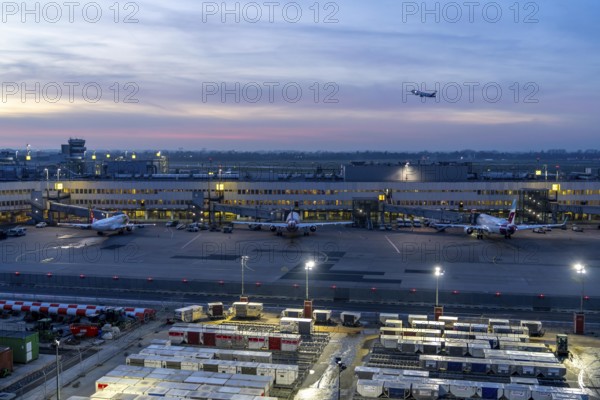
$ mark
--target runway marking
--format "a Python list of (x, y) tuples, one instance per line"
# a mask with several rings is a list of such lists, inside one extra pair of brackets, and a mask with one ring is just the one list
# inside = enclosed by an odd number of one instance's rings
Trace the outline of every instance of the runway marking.
[(387, 235), (385, 237), (386, 239), (390, 244), (396, 251), (399, 255), (400, 253), (400, 252), (396, 245), (391, 241)]
[(181, 249), (184, 249), (186, 247), (201, 236), (199, 233), (198, 235), (197, 235), (186, 243), (186, 244), (183, 245)]

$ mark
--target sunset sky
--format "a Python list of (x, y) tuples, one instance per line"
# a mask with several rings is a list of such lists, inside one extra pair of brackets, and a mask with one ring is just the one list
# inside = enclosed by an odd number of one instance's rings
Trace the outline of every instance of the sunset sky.
[[(88, 148), (259, 150), (337, 150), (442, 151), (468, 148), (523, 151), (562, 148), (569, 150), (598, 148), (600, 133), (600, 54), (599, 1), (588, 0), (503, 1), (493, 2), (398, 1), (290, 2), (215, 2), (146, 0), (142, 2), (81, 2), (71, 9), (62, 2), (33, 2), (25, 10), (21, 2), (2, 4), (0, 71), (2, 78), (0, 113), (0, 148), (57, 148), (70, 137), (86, 138)], [(413, 89), (438, 91), (437, 98), (422, 99), (407, 92)]]

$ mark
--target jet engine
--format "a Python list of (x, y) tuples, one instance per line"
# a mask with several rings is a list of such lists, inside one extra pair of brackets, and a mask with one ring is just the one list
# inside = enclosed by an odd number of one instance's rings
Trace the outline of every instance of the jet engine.
[(269, 227), (269, 228), (271, 232), (275, 232), (277, 229), (277, 227), (272, 225)]
[(501, 225), (499, 229), (500, 234), (502, 234), (508, 236), (509, 236), (515, 233), (517, 229), (518, 228), (514, 225)]
[(472, 227), (466, 227), (465, 226), (464, 231), (467, 235), (471, 235), (473, 232), (474, 231)]
[(309, 230), (311, 231), (309, 232), (314, 232), (318, 229), (317, 228), (314, 224), (313, 226), (310, 226)]

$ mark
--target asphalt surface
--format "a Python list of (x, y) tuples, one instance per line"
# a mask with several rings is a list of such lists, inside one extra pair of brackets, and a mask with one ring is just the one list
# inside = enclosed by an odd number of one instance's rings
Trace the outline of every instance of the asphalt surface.
[[(241, 282), (240, 255), (249, 255), (244, 280), (248, 283), (296, 283), (303, 288), (305, 277), (304, 264), (313, 259), (318, 264), (309, 274), (310, 286), (373, 287), (433, 289), (436, 282), (431, 272), (434, 265), (440, 265), (446, 272), (438, 281), (440, 291), (494, 292), (580, 296), (583, 283), (586, 297), (600, 297), (600, 275), (596, 273), (600, 260), (600, 230), (586, 229), (584, 233), (556, 230), (543, 235), (526, 231), (518, 232), (509, 240), (497, 235), (480, 241), (457, 230), (439, 233), (428, 228), (408, 229), (393, 231), (370, 231), (353, 228), (322, 229), (310, 236), (278, 237), (268, 231), (251, 231), (245, 228), (236, 228), (232, 234), (203, 231), (195, 233), (158, 226), (141, 229), (121, 235), (99, 236), (92, 231), (50, 227), (40, 229), (28, 228), (27, 236), (10, 238), (0, 243), (0, 271), (99, 276), (147, 277), (234, 282)], [(578, 262), (585, 264), (587, 271), (583, 282), (571, 267)]]

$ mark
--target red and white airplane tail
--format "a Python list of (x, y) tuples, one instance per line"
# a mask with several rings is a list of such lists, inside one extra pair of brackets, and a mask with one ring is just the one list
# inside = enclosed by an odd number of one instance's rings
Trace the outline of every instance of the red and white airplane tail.
[(514, 199), (507, 219), (507, 223), (510, 225), (513, 225), (515, 220), (516, 214), (517, 205), (517, 201), (518, 200)]

